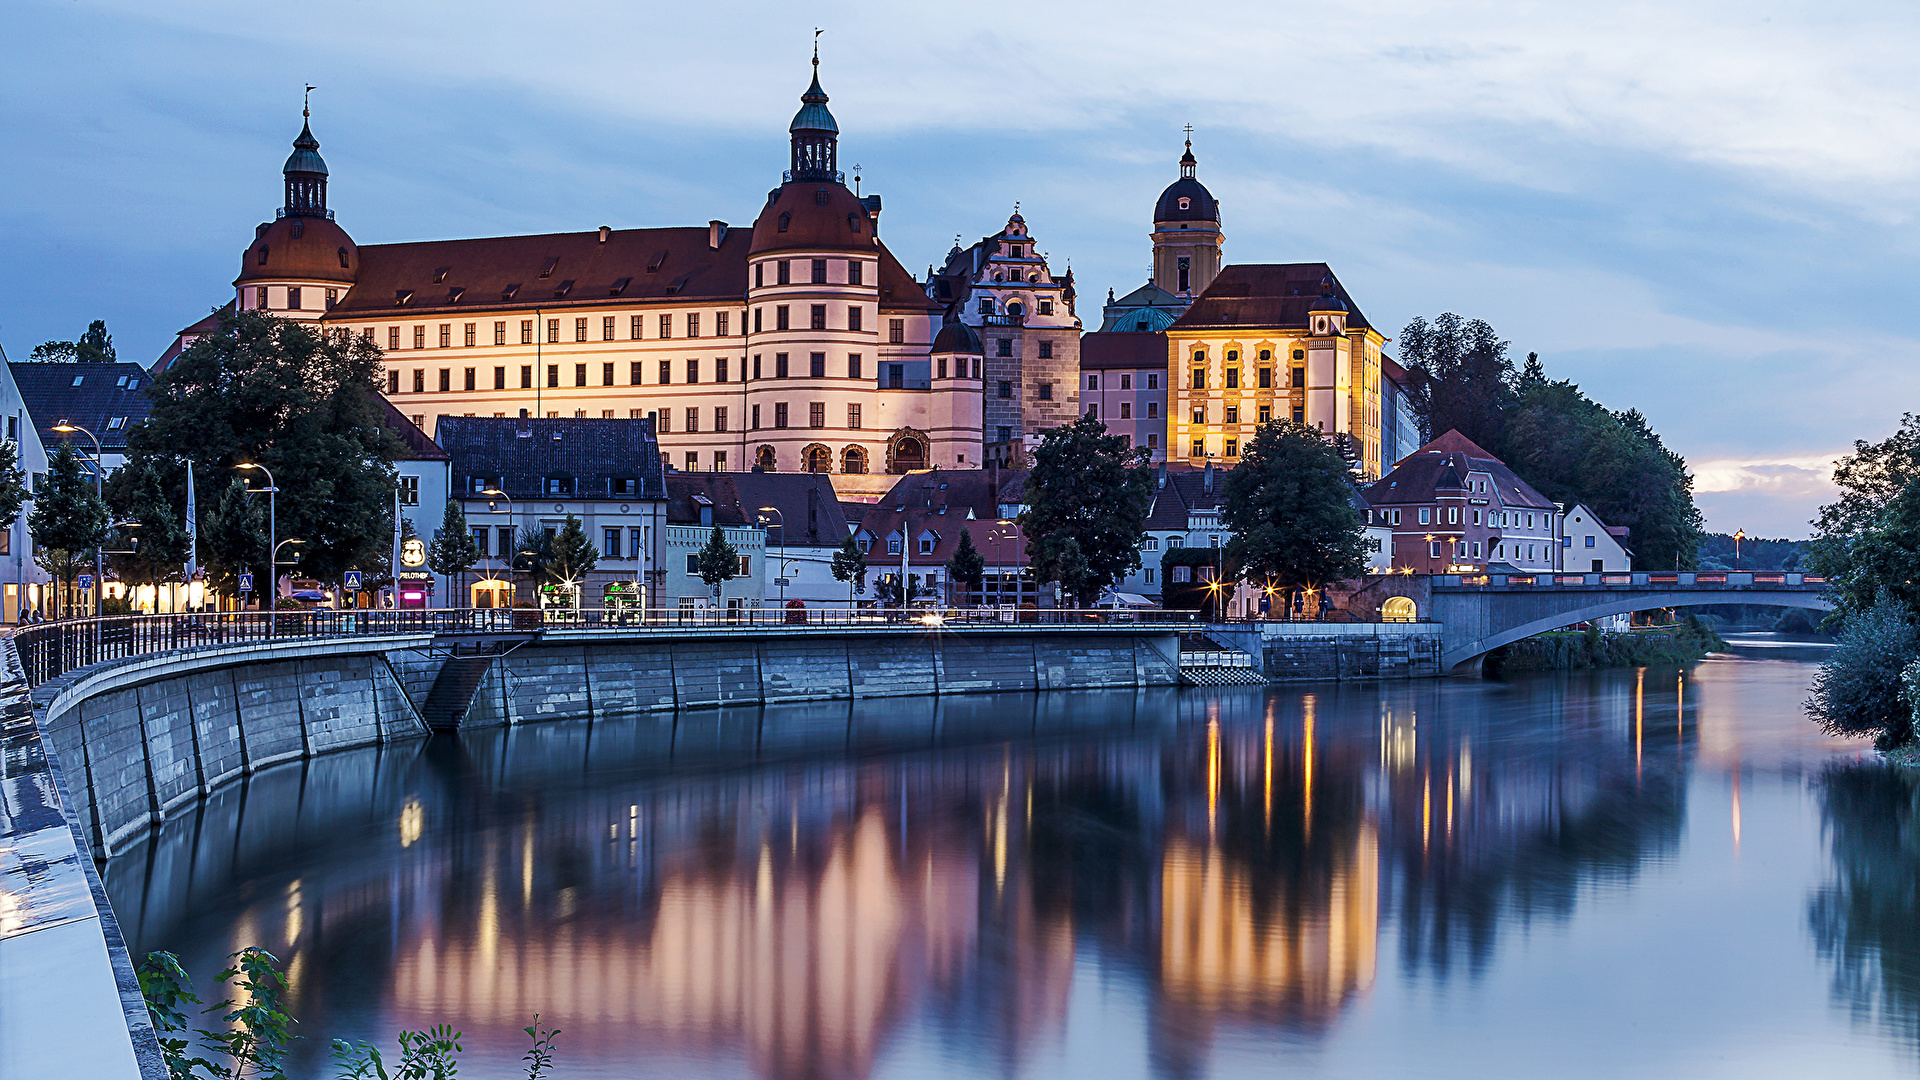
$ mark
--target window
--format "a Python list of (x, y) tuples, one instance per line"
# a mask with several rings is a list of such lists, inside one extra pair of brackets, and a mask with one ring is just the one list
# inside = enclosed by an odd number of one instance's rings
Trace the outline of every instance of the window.
[(388, 341), (387, 348), (390, 350), (398, 350), (400, 347), (400, 329), (396, 326), (390, 326), (388, 329)]
[(786, 330), (790, 328), (789, 305), (777, 305), (775, 309), (776, 317), (776, 330)]
[(635, 559), (641, 559), (645, 550), (644, 541), (645, 531), (638, 527), (630, 527), (628, 531), (628, 558)]
[(1097, 420), (1099, 407), (1097, 403), (1087, 405), (1087, 407), (1084, 414), (1087, 418)]
[(925, 556), (933, 554), (936, 542), (936, 538), (929, 535), (923, 535), (919, 540), (919, 554)]
[(997, 396), (1001, 399), (1011, 399), (1013, 395), (1012, 392), (1012, 383), (1008, 380), (999, 380), (997, 386)]
[(1439, 541), (1431, 541), (1429, 544), (1429, 556), (1433, 559), (1438, 559), (1442, 557), (1442, 543)]
[(671, 433), (671, 410), (664, 409), (659, 411), (656, 417), (656, 428), (659, 433)]
[(1423, 507), (1419, 509), (1418, 517), (1419, 523), (1423, 525), (1432, 524), (1432, 509), (1427, 507)]
[(890, 555), (896, 555), (901, 553), (902, 545), (902, 539), (896, 536), (889, 536), (887, 543), (887, 550)]
[(671, 361), (667, 360), (660, 360), (658, 363), (658, 383), (661, 385), (667, 385), (671, 383)]
[(1038, 385), (1038, 399), (1044, 401), (1053, 399), (1053, 384), (1050, 382), (1040, 382)]
[(618, 527), (603, 527), (602, 557), (609, 559), (620, 559), (622, 530)]
[(1049, 316), (1053, 314), (1053, 301), (1050, 299), (1040, 299), (1038, 302), (1038, 314), (1044, 316)]
[(861, 403), (849, 403), (847, 407), (847, 428), (852, 429), (860, 429), (862, 425)]
[(752, 404), (750, 414), (750, 427), (754, 430), (758, 430), (762, 427), (761, 418), (761, 406), (758, 404)]
[(826, 354), (822, 352), (810, 353), (810, 362), (809, 371), (810, 377), (818, 379), (826, 377)]
[(414, 369), (412, 372), (412, 389), (414, 393), (423, 393), (425, 390), (425, 373), (424, 369)]
[(1127, 402), (1123, 402), (1119, 404), (1120, 414), (1120, 419), (1131, 419), (1131, 403)]
[(729, 337), (730, 325), (730, 312), (716, 312), (715, 323), (715, 334), (719, 337)]
[(1272, 421), (1272, 406), (1263, 404), (1258, 407), (1258, 423), (1265, 424)]
[(546, 386), (549, 388), (558, 388), (560, 384), (559, 379), (559, 367), (556, 363), (555, 365), (548, 365), (546, 376)]
[(465, 346), (471, 347), (476, 345), (477, 337), (477, 323), (465, 323), (463, 330), (463, 340)]
[(1178, 262), (1178, 288), (1182, 293), (1187, 292), (1191, 290), (1190, 257), (1179, 257)]
[(849, 331), (861, 331), (863, 323), (862, 315), (864, 310), (858, 306), (849, 306), (847, 314), (847, 327)]
[(691, 358), (686, 361), (686, 382), (689, 384), (696, 384), (700, 381), (699, 374), (700, 361), (696, 358)]
[(811, 263), (811, 284), (827, 284), (827, 259), (813, 259)]
[(687, 558), (687, 574), (696, 576), (699, 572), (698, 565), (699, 553), (688, 553)]
[(1191, 412), (1191, 422), (1197, 425), (1202, 425), (1206, 423), (1206, 406), (1204, 402), (1193, 406)]
[(697, 407), (687, 407), (685, 411), (685, 426), (683, 430), (688, 433), (697, 433), (699, 429), (699, 411)]
[(1229, 424), (1236, 424), (1239, 422), (1238, 413), (1238, 406), (1229, 405), (1224, 407), (1224, 423)]
[(1584, 538), (1584, 546), (1590, 548), (1595, 547), (1595, 536), (1591, 535), (1586, 535)]
[(404, 506), (419, 506), (419, 478), (415, 476), (407, 476), (403, 475), (398, 477), (398, 491), (400, 504)]
[(857, 260), (849, 260), (847, 266), (847, 284), (857, 286), (863, 285), (863, 263)]
[(1147, 376), (1147, 389), (1152, 390), (1158, 389), (1158, 373), (1149, 373)]
[(522, 365), (521, 370), (521, 388), (526, 389), (534, 387), (533, 368), (531, 365)]
[(302, 290), (298, 287), (289, 287), (287, 291), (288, 293), (288, 302), (287, 307), (292, 310), (297, 310), (301, 308), (301, 294)]
[[(390, 395), (399, 393), (399, 370), (389, 369), (387, 373), (387, 393)], [(15, 418), (9, 418), (9, 427), (11, 433)], [(9, 439), (16, 437), (10, 433)]]
[(714, 410), (714, 431), (719, 432), (725, 432), (729, 430), (728, 421), (728, 407), (718, 405)]
[(533, 344), (533, 331), (534, 323), (532, 319), (521, 320), (520, 335), (521, 344)]
[(1238, 389), (1240, 385), (1239, 377), (1240, 373), (1238, 367), (1225, 369), (1225, 387), (1228, 389)]
[(1159, 403), (1150, 401), (1147, 405), (1147, 419), (1159, 419)]
[(889, 343), (898, 344), (904, 342), (904, 319), (889, 319)]
[(1227, 438), (1224, 443), (1224, 456), (1231, 458), (1238, 456), (1238, 440), (1234, 438)]
[(700, 315), (697, 313), (689, 313), (686, 317), (686, 324), (687, 330), (686, 337), (691, 338), (698, 338), (700, 335)]
[(474, 391), (476, 388), (476, 368), (469, 367), (464, 369), (463, 374), (463, 389), (466, 391)]
[(787, 260), (780, 260), (776, 262), (777, 280), (777, 284), (783, 285), (790, 284), (791, 280), (791, 273), (790, 262)]
[(783, 429), (788, 426), (788, 403), (778, 401), (774, 406), (774, 428)]
[(1292, 359), (1297, 360), (1304, 360), (1304, 350), (1298, 349), (1294, 349), (1292, 355)]
[(716, 358), (715, 369), (715, 382), (725, 385), (729, 380), (729, 361), (727, 357)]
[(1290, 385), (1294, 388), (1305, 388), (1307, 384), (1306, 375), (1306, 369), (1302, 366), (1295, 366), (1292, 371), (1292, 380)]
[(413, 343), (412, 347), (416, 349), (421, 349), (425, 348), (425, 335), (426, 329), (424, 325), (416, 325), (412, 328), (413, 332)]
[(558, 343), (560, 340), (560, 320), (557, 318), (547, 320), (546, 343)]
[(1460, 520), (1460, 508), (1456, 506), (1454, 507), (1448, 507), (1448, 520), (1449, 524), (1458, 524)]
[(997, 339), (996, 354), (999, 357), (1010, 357), (1013, 355), (1011, 347), (1012, 343), (1011, 339)]
[(684, 457), (685, 465), (684, 467), (686, 472), (697, 472), (699, 463), (699, 455), (697, 451), (686, 451)]
[[(948, 359), (945, 357), (939, 357), (936, 362), (936, 370), (935, 377), (939, 379), (945, 379), (948, 374)], [(964, 359), (959, 363), (964, 367)]]
[(612, 362), (603, 362), (601, 373), (602, 380), (600, 385), (607, 386), (612, 386), (615, 382), (615, 364)]
[(1150, 433), (1148, 436), (1148, 449), (1158, 449), (1158, 435)]
[(775, 353), (775, 378), (787, 378), (789, 374), (788, 354), (784, 353)]
[[(737, 576), (744, 577), (750, 576), (750, 556), (744, 555), (739, 556), (739, 568)], [(731, 607), (739, 607), (739, 601), (737, 598), (729, 601)]]
[(471, 528), (471, 533), (478, 555), (484, 558), (490, 556), (489, 545), (490, 547), (491, 530), (485, 526), (475, 526)]
[(752, 357), (752, 378), (756, 380), (762, 378), (761, 360), (761, 356), (757, 354)]
[(1305, 423), (1305, 408), (1301, 405), (1297, 405), (1292, 408), (1292, 420), (1296, 423)]
[(756, 263), (754, 266), (754, 288), (764, 287), (764, 263)]
[(574, 374), (574, 385), (577, 387), (584, 387), (588, 385), (588, 365), (584, 363), (578, 363), (574, 365), (575, 369)]
[(1202, 368), (1194, 368), (1192, 374), (1191, 388), (1196, 389), (1202, 389), (1206, 388), (1207, 381), (1206, 376), (1206, 369)]
[(1038, 343), (1038, 356), (1042, 359), (1049, 359), (1053, 358), (1053, 342), (1043, 340)]
[(1190, 456), (1194, 458), (1201, 458), (1205, 456), (1204, 443), (1204, 439), (1200, 438), (1196, 438), (1192, 440)]
[(862, 378), (862, 354), (853, 353), (848, 355), (848, 378), (857, 379)]
[(809, 406), (809, 428), (826, 428), (825, 402), (811, 402)]
[(994, 304), (992, 298), (983, 297), (978, 302), (978, 306), (977, 310), (979, 314), (986, 315), (992, 314), (994, 310)]
[(757, 307), (752, 310), (753, 332), (758, 333), (762, 331), (762, 309)]

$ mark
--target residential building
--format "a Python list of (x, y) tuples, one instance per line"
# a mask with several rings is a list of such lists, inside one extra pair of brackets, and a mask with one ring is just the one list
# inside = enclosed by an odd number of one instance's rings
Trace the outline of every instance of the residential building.
[[(152, 402), (145, 390), (151, 375), (139, 364), (128, 362), (100, 363), (26, 363), (9, 363), (9, 372), (42, 443), (49, 446), (70, 440), (77, 452), (90, 459), (94, 453), (94, 439), (98, 439), (102, 464), (109, 475), (126, 462), (128, 432), (150, 414)], [(65, 423), (85, 430), (68, 432), (54, 430)]]
[(797, 600), (809, 608), (849, 606), (853, 596), (849, 583), (838, 581), (832, 576), (832, 560), (851, 533), (830, 478), (819, 474), (753, 473), (670, 475), (670, 488), (679, 500), (697, 493), (710, 501), (721, 521), (759, 527), (763, 535), (749, 543), (764, 547), (764, 557), (749, 563), (767, 607)]
[(1381, 445), (1380, 458), (1383, 469), (1389, 469), (1403, 458), (1417, 450), (1423, 441), (1420, 435), (1421, 425), (1413, 409), (1410, 372), (1383, 353), (1381, 360)]
[(1165, 583), (1161, 576), (1163, 554), (1168, 550), (1188, 547), (1223, 548), (1231, 536), (1222, 522), (1225, 470), (1209, 462), (1198, 469), (1179, 464), (1163, 464), (1156, 469), (1155, 486), (1141, 542), (1140, 567), (1114, 585), (1116, 590), (1158, 598)]
[[(789, 128), (789, 166), (747, 230), (713, 219), (704, 226), (598, 230), (540, 235), (358, 245), (328, 209), (328, 170), (306, 123), (284, 168), (285, 202), (273, 221), (259, 225), (233, 284), (235, 308), (265, 311), (371, 341), (385, 351), (385, 393), (401, 412), (437, 438), (434, 418), (651, 419), (663, 454), (681, 471), (809, 471), (851, 476), (981, 464), (981, 371), (948, 363), (944, 377), (932, 348), (943, 311), (878, 238), (881, 198), (848, 191), (836, 161), (839, 130), (819, 81), (816, 73)], [(1018, 300), (1010, 281), (993, 292), (998, 314), (1023, 301), (1022, 325), (1032, 324), (1044, 296), (1070, 315), (1063, 288), (1037, 263)], [(214, 317), (185, 329), (162, 363), (218, 322)], [(1031, 243), (998, 256), (1027, 265)], [(1061, 345), (1059, 362), (1074, 370), (1077, 354)], [(876, 495), (889, 482), (878, 478), (866, 484)]]
[(0, 618), (9, 623), (17, 622), (25, 609), (46, 612), (53, 588), (51, 577), (33, 559), (33, 543), (26, 523), (34, 505), (32, 494), (44, 483), (47, 470), (47, 452), (34, 416), (16, 381), (13, 364), (0, 365), (0, 416), (4, 417), (4, 439), (14, 444), (19, 467), (27, 478), (29, 495), (16, 519), (0, 532), (0, 607)]
[(1371, 327), (1325, 263), (1226, 266), (1169, 330), (1169, 454), (1196, 466), (1213, 457), (1232, 467), (1258, 424), (1286, 417), (1318, 428), (1339, 444), (1359, 474), (1370, 480), (1381, 475), (1381, 349), (1387, 339)]
[(1167, 336), (1161, 332), (1103, 331), (1086, 335), (1080, 342), (1081, 401), (1084, 413), (1102, 421), (1110, 432), (1128, 437), (1130, 446), (1149, 450), (1155, 463), (1166, 462)]
[[(526, 533), (556, 534), (571, 515), (600, 553), (596, 567), (579, 579), (581, 607), (601, 607), (611, 586), (638, 587), (647, 606), (659, 606), (649, 588), (668, 596), (660, 577), (671, 568), (665, 477), (650, 423), (643, 418), (581, 419), (443, 416), (439, 416), (434, 440), (450, 458), (453, 486), (482, 559), (463, 599), (472, 607), (509, 606), (516, 602), (515, 585), (508, 571)], [(430, 537), (442, 513), (423, 506), (419, 514), (432, 525), (415, 527)], [(534, 606), (534, 597), (517, 597), (520, 606)]]
[[(879, 581), (898, 581), (904, 563), (916, 599), (975, 606), (1014, 607), (1039, 601), (1039, 584), (1026, 578), (1025, 536), (1014, 521), (1024, 510), (1025, 471), (990, 469), (963, 472), (938, 470), (903, 478), (876, 504), (867, 507), (853, 535), (867, 557), (870, 597)], [(962, 532), (969, 533), (985, 564), (981, 590), (956, 589), (949, 579), (947, 564), (957, 550)]]
[(1016, 210), (1000, 232), (963, 249), (956, 242), (939, 271), (930, 271), (926, 288), (928, 297), (978, 332), (984, 351), (983, 440), (1005, 459), (1009, 447), (1074, 419), (1080, 412), (1077, 388), (1082, 324), (1075, 311), (1075, 291), (1071, 271), (1056, 277), (1023, 218)]
[(1608, 526), (1584, 503), (1576, 503), (1563, 509), (1560, 543), (1561, 560), (1555, 568), (1568, 573), (1624, 573), (1632, 569), (1632, 552), (1626, 545), (1629, 535), (1628, 527)]
[(1504, 463), (1456, 431), (1450, 431), (1401, 460), (1392, 471), (1362, 492), (1369, 509), (1369, 523), (1393, 529), (1393, 569), (1420, 573), (1479, 573), (1488, 569), (1549, 572), (1561, 567), (1560, 509), (1513, 473)]
[[(400, 538), (403, 522), (410, 524), (416, 536), (430, 545), (444, 522), (445, 504), (455, 493), (452, 457), (421, 429), (386, 401), (381, 401), (383, 423), (397, 436), (401, 447), (394, 459), (396, 479), (396, 537), (390, 569), (396, 584), (395, 604), (402, 607), (425, 607), (430, 598), (439, 606), (472, 606), (475, 593), (463, 587), (465, 583), (438, 577), (426, 565), (410, 566)], [(478, 542), (481, 534), (477, 529), (473, 534)]]
[[(660, 564), (660, 606), (684, 612), (719, 608), (734, 614), (763, 606), (767, 579), (764, 571), (768, 530), (760, 514), (725, 477), (684, 473), (667, 473), (665, 483), (669, 495)], [(698, 557), (710, 542), (716, 526), (739, 560), (735, 576), (711, 587), (700, 575)]]

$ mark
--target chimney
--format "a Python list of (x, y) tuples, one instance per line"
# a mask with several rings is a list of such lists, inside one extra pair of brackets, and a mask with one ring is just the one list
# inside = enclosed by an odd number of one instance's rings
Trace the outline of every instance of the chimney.
[(729, 227), (726, 222), (718, 220), (709, 220), (709, 248), (717, 251), (723, 243)]
[(1213, 491), (1214, 481), (1214, 464), (1212, 460), (1208, 459), (1205, 464), (1203, 478), (1203, 493), (1210, 495)]
[(609, 226), (602, 225), (598, 230), (598, 242), (602, 244), (606, 243), (609, 238), (611, 230)]

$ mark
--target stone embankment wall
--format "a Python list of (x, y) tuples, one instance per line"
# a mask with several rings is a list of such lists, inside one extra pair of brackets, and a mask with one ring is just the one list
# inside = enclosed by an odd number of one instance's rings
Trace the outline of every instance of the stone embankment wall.
[(1257, 658), (1265, 675), (1272, 680), (1308, 680), (1395, 679), (1436, 677), (1443, 673), (1440, 665), (1442, 628), (1436, 623), (1355, 623), (1275, 622), (1249, 624), (1248, 628), (1225, 631), (1210, 627), (1207, 635)]

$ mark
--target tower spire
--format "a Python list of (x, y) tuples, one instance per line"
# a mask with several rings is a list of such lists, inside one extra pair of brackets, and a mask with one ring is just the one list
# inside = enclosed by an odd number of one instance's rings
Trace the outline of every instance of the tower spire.
[(1183, 129), (1185, 136), (1185, 150), (1180, 160), (1181, 174), (1183, 179), (1194, 179), (1197, 161), (1192, 152), (1191, 136), (1193, 132), (1193, 127), (1189, 122)]
[(310, 126), (310, 95), (315, 86), (308, 84), (303, 94), (303, 129), (293, 142), (293, 152), (284, 164), (285, 202), (280, 215), (298, 217), (332, 217), (326, 206), (327, 168), (319, 152), (320, 143), (312, 134)]
[(802, 105), (790, 125), (791, 147), (791, 165), (787, 180), (836, 181), (840, 179), (836, 166), (838, 126), (827, 106), (828, 96), (821, 86), (819, 76), (818, 38), (823, 31), (815, 29), (812, 83), (801, 97)]

